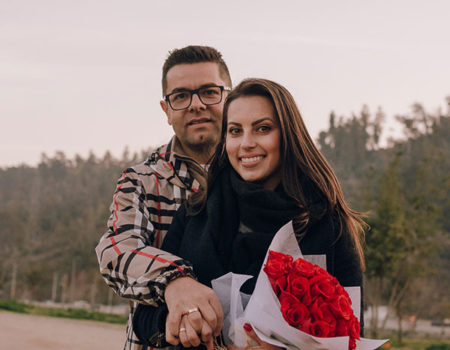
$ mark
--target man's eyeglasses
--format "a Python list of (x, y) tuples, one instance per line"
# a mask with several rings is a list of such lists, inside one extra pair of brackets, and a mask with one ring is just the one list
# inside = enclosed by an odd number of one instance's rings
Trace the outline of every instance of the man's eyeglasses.
[(173, 110), (182, 110), (187, 108), (191, 105), (192, 101), (192, 96), (196, 93), (203, 105), (212, 105), (219, 104), (222, 100), (223, 91), (231, 91), (231, 87), (219, 86), (207, 86), (192, 90), (185, 89), (176, 91), (166, 95), (164, 98), (169, 104)]

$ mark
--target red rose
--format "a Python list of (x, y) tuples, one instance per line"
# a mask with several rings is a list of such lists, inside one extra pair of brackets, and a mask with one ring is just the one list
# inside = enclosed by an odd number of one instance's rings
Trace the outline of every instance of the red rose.
[(335, 330), (335, 336), (348, 336), (349, 334), (348, 321), (347, 321), (343, 319), (338, 319), (337, 322)]
[(310, 279), (311, 289), (311, 293), (313, 297), (317, 297), (321, 296), (327, 299), (332, 299), (336, 294), (336, 285), (334, 281), (326, 274), (320, 274), (315, 276)]
[(297, 258), (292, 264), (292, 269), (291, 273), (295, 275), (304, 277), (309, 278), (313, 276), (314, 274), (314, 265), (301, 258)]
[(310, 330), (309, 334), (319, 337), (328, 337), (330, 332), (330, 328), (328, 324), (326, 322), (322, 321), (316, 321), (310, 324)]
[(353, 315), (352, 316), (348, 324), (349, 326), (349, 332), (351, 337), (356, 339), (360, 339), (360, 323), (357, 318)]
[(292, 304), (290, 308), (286, 309), (283, 315), (286, 321), (292, 326), (298, 328), (302, 330), (304, 329), (308, 329), (308, 326), (311, 321), (310, 318), (310, 314), (306, 306), (300, 303)]
[(286, 291), (288, 288), (288, 284), (286, 276), (282, 276), (272, 283), (272, 281), (273, 280), (269, 279), (271, 283), (273, 289), (277, 296), (279, 296), (281, 292), (282, 291)]
[(341, 286), (337, 280), (336, 291), (337, 294), (342, 294), (349, 297), (347, 292), (342, 285)]
[(268, 275), (269, 279), (275, 281), (289, 272), (291, 268), (293, 259), (292, 256), (280, 253), (273, 251), (269, 251), (268, 258), (263, 270)]
[(318, 265), (313, 265), (313, 271), (314, 275), (325, 275), (329, 277), (332, 277), (327, 271)]
[(290, 325), (294, 327), (299, 328), (305, 327), (305, 323), (309, 324), (310, 320), (309, 321), (310, 314), (306, 306), (301, 303), (296, 297), (291, 294), (287, 292), (282, 291), (279, 298), (281, 307), (281, 311), (285, 319)]
[(351, 301), (348, 295), (341, 295), (343, 294), (339, 295), (330, 303), (330, 307), (335, 316), (344, 318), (346, 320), (350, 320), (350, 317), (353, 315), (353, 311), (351, 307)]
[(336, 319), (330, 309), (328, 303), (324, 302), (322, 298), (317, 298), (314, 302), (309, 308), (311, 315), (312, 321), (316, 321), (320, 320), (326, 322), (329, 326), (329, 336), (334, 336), (335, 330), (337, 323)]
[(319, 299), (316, 299), (312, 305), (311, 304), (309, 310), (310, 308), (311, 315), (314, 321), (317, 320), (321, 320), (323, 317), (323, 313), (321, 308), (319, 305)]
[(287, 279), (288, 283), (288, 289), (290, 293), (297, 297), (301, 302), (307, 306), (311, 303), (310, 286), (309, 280), (307, 278), (290, 274), (289, 274)]
[(295, 304), (300, 303), (299, 299), (290, 293), (285, 291), (282, 291), (280, 294), (279, 299), (281, 307), (281, 311), (283, 312), (283, 309), (289, 308), (291, 305)]
[(269, 250), (269, 256), (264, 269), (275, 292), (279, 299), (283, 316), (289, 325), (312, 335), (320, 337), (349, 336), (349, 350), (356, 349), (355, 339), (359, 339), (360, 325), (351, 308), (351, 299), (335, 277), (331, 276), (327, 271), (300, 258), (293, 261), (291, 256)]
[(350, 338), (349, 341), (349, 350), (357, 349), (356, 348), (356, 342), (354, 338)]

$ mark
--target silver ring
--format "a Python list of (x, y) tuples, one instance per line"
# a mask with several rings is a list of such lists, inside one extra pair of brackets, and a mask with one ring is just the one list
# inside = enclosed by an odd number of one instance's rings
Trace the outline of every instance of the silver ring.
[(182, 327), (179, 329), (179, 332), (186, 332), (186, 328)]
[(199, 310), (196, 306), (195, 308), (189, 309), (189, 310), (184, 312), (183, 315), (188, 315), (195, 312), (199, 312)]

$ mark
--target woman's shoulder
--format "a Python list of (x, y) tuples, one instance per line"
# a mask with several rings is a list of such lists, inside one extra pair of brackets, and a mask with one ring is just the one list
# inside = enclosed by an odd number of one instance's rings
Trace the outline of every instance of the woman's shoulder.
[(339, 217), (336, 213), (326, 212), (320, 218), (312, 219), (310, 225), (308, 225), (307, 232), (313, 231), (314, 232), (318, 232), (322, 234), (327, 235), (334, 237), (337, 237), (341, 231), (341, 221)]
[(301, 239), (300, 244), (302, 251), (308, 254), (324, 253), (330, 249), (339, 237), (341, 233), (341, 224), (339, 218), (331, 213), (325, 213), (321, 218), (312, 220), (308, 226), (305, 233)]

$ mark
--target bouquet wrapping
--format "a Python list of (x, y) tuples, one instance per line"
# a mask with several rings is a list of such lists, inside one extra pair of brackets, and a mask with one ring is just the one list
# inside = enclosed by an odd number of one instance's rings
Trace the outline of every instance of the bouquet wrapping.
[(359, 339), (360, 287), (343, 288), (338, 282), (323, 269), (305, 260), (299, 247), (290, 221), (277, 232), (270, 246), (257, 280), (255, 290), (250, 297), (239, 292), (240, 286), (252, 276), (229, 273), (211, 282), (222, 304), (224, 315), (224, 326), (223, 333), (226, 343), (242, 347), (248, 346), (248, 340), (242, 327), (244, 323), (250, 323), (260, 339), (274, 345), (293, 350), (322, 350), (326, 349), (341, 350), (355, 349), (360, 350), (374, 350), (388, 340)]

